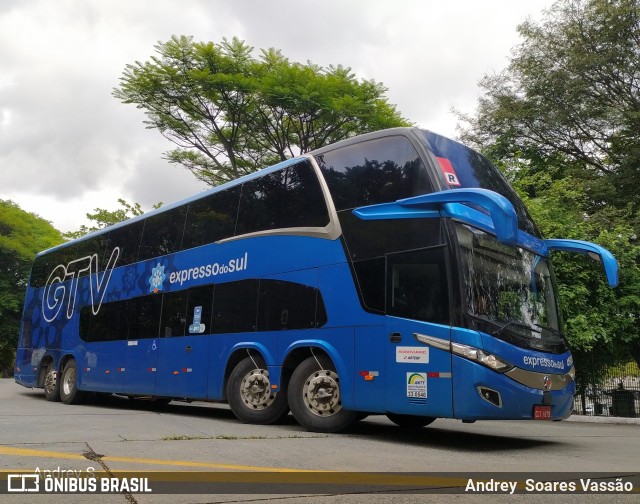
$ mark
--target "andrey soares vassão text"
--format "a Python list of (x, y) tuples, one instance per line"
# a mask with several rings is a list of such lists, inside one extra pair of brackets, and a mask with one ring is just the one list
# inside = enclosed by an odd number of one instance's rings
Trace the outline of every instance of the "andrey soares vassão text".
[(598, 480), (587, 478), (581, 478), (577, 480), (567, 481), (537, 481), (530, 478), (523, 481), (504, 481), (492, 479), (486, 480), (477, 480), (469, 479), (465, 488), (465, 492), (478, 493), (503, 493), (514, 494), (516, 490), (520, 490), (526, 493), (629, 493), (634, 491), (634, 484), (629, 481), (625, 481), (621, 478), (602, 480)]

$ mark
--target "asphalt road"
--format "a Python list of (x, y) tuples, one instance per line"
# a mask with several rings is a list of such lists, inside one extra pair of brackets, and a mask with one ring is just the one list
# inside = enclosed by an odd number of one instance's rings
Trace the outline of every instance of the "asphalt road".
[[(379, 472), (383, 473), (448, 472), (467, 474), (489, 471), (493, 473), (518, 471), (535, 478), (537, 473), (573, 472), (578, 473), (611, 472), (621, 476), (640, 473), (640, 426), (574, 422), (481, 422), (466, 424), (452, 420), (440, 420), (415, 433), (398, 428), (382, 416), (370, 416), (343, 434), (318, 434), (305, 431), (291, 417), (282, 425), (256, 426), (239, 423), (225, 405), (174, 402), (159, 409), (150, 403), (113, 396), (91, 399), (88, 404), (73, 406), (45, 401), (42, 391), (26, 389), (5, 378), (0, 381), (0, 471), (73, 469), (86, 471), (88, 467), (109, 471), (229, 471), (245, 474), (284, 474), (295, 471)], [(13, 494), (0, 496), (3, 503), (41, 502), (144, 503), (274, 502), (278, 503), (389, 502), (547, 502), (558, 497), (539, 495), (383, 495), (360, 488), (353, 493), (340, 490), (322, 495), (264, 495), (260, 494), (192, 495), (125, 494), (121, 495), (33, 495)], [(563, 495), (562, 502), (638, 502), (636, 495)]]

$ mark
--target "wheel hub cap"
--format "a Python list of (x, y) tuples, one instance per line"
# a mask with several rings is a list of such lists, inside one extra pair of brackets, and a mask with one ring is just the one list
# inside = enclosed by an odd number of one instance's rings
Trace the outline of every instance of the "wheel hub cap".
[(259, 369), (255, 369), (248, 373), (243, 379), (241, 385), (241, 396), (244, 403), (249, 407), (253, 409), (260, 410), (267, 408), (275, 401), (275, 394), (271, 392), (271, 387), (267, 370)]
[(63, 388), (65, 394), (69, 395), (75, 385), (75, 379), (76, 381), (75, 374), (76, 376), (75, 370), (71, 369), (65, 373), (64, 379), (62, 384)]
[(323, 370), (315, 373), (305, 382), (304, 393), (305, 403), (312, 413), (319, 416), (330, 416), (339, 412), (342, 408), (340, 400), (340, 393), (338, 376), (335, 372), (328, 370)]

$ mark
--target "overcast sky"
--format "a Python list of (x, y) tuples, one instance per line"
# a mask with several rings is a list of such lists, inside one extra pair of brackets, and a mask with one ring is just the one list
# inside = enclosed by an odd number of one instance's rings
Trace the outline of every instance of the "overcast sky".
[(479, 96), (478, 81), (485, 75), (505, 68), (512, 48), (520, 42), (515, 27), (528, 18), (539, 20), (553, 0), (115, 0), (0, 0), (0, 199), (12, 199), (25, 210), (36, 213), (64, 232), (88, 223), (84, 215), (97, 207), (116, 209), (119, 196), (148, 208), (157, 201), (174, 202), (206, 188), (185, 169), (162, 160), (162, 153), (172, 147), (156, 130), (147, 130), (142, 123), (144, 115), (132, 105), (124, 105), (110, 95), (127, 63), (149, 60), (157, 41), (167, 41), (173, 35), (193, 35), (196, 41), (238, 37), (257, 48), (277, 47), (292, 61), (311, 62), (324, 66), (341, 64), (352, 68), (358, 77), (382, 82), (389, 88), (388, 97), (402, 115), (418, 125), (455, 138), (456, 120), (450, 109), (471, 113)]

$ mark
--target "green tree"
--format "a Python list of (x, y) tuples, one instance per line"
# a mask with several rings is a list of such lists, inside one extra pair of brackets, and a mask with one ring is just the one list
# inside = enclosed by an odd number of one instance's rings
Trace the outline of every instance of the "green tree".
[[(75, 239), (108, 226), (128, 219), (132, 217), (138, 216), (144, 213), (139, 203), (135, 203), (131, 204), (122, 198), (118, 198), (118, 203), (122, 207), (113, 211), (99, 208), (94, 209), (94, 213), (87, 213), (85, 216), (96, 224), (90, 226), (82, 225), (79, 230), (62, 234), (65, 239)], [(153, 205), (154, 210), (158, 208), (164, 203), (159, 202)]]
[[(521, 169), (513, 182), (544, 236), (589, 240), (601, 244), (613, 252), (620, 266), (620, 283), (616, 289), (610, 289), (604, 280), (604, 274), (601, 267), (584, 256), (554, 252), (552, 256), (558, 280), (560, 305), (564, 316), (567, 335), (578, 358), (595, 352), (601, 361), (612, 363), (628, 360), (630, 355), (640, 365), (640, 276), (640, 245), (630, 224), (612, 207), (591, 215), (587, 212), (588, 198), (579, 180), (567, 177), (559, 179), (546, 172), (529, 173)], [(536, 194), (531, 198), (531, 187), (536, 187)]]
[(517, 27), (523, 41), (515, 50), (508, 67), (498, 74), (485, 77), (480, 84), (484, 93), (475, 116), (467, 117), (462, 137), (492, 149), (492, 155), (502, 160), (535, 162), (538, 168), (555, 161), (561, 154), (565, 161), (563, 174), (580, 179), (588, 197), (587, 208), (590, 213), (609, 205), (625, 211), (637, 234), (640, 229), (638, 210), (640, 206), (640, 3), (636, 0), (559, 0), (552, 6), (541, 23), (526, 22)]
[(155, 46), (157, 55), (145, 63), (137, 62), (127, 66), (113, 95), (125, 103), (131, 103), (144, 110), (147, 117), (146, 124), (176, 144), (177, 148), (164, 154), (170, 162), (184, 165), (199, 179), (211, 185), (216, 185), (290, 157), (357, 134), (409, 124), (385, 98), (386, 89), (381, 83), (356, 79), (350, 69), (340, 66), (322, 68), (310, 62), (303, 64), (291, 62), (276, 49), (262, 50), (258, 58), (253, 57), (253, 48), (237, 38), (220, 42), (194, 42), (190, 36), (174, 37)]
[(604, 285), (601, 274), (582, 257), (558, 253), (554, 255), (559, 284), (561, 304), (566, 317), (568, 337), (577, 351), (607, 353), (611, 362), (631, 354), (640, 366), (640, 325), (637, 318), (640, 311), (640, 250), (637, 241), (640, 225), (640, 7), (637, 0), (558, 0), (539, 24), (528, 21), (517, 27), (524, 41), (514, 50), (509, 66), (499, 74), (487, 76), (479, 83), (484, 93), (473, 116), (462, 116), (461, 137), (468, 142), (474, 143), (499, 164), (525, 200), (545, 236), (593, 240), (611, 249), (621, 265), (621, 285), (612, 291)]
[(12, 201), (0, 200), (0, 372), (5, 373), (11, 369), (14, 360), (20, 326), (20, 321), (26, 288), (32, 262), (38, 252), (64, 242), (61, 234), (47, 221), (33, 214), (23, 211)]

